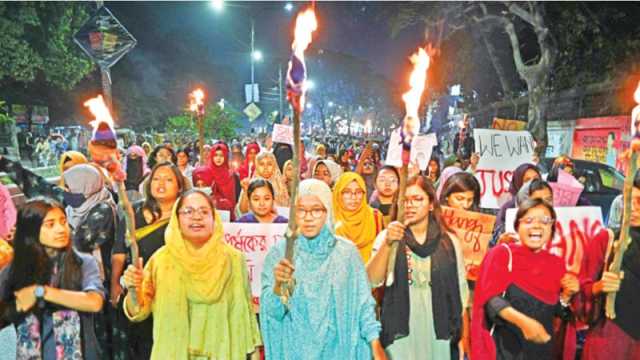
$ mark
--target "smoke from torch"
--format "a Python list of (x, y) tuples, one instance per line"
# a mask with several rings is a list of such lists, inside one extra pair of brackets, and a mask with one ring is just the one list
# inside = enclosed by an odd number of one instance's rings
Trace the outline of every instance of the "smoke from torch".
[(287, 95), (290, 102), (298, 111), (302, 112), (305, 104), (306, 82), (306, 67), (304, 57), (304, 53), (312, 40), (312, 33), (316, 30), (318, 25), (315, 13), (311, 7), (297, 16), (294, 34), (294, 40), (292, 44), (292, 55), (288, 65), (287, 78)]
[(427, 77), (427, 72), (430, 62), (430, 57), (425, 49), (419, 48), (417, 52), (412, 55), (410, 59), (414, 67), (409, 80), (410, 86), (410, 90), (403, 94), (402, 98), (405, 104), (406, 114), (403, 120), (401, 136), (405, 145), (409, 145), (414, 135), (419, 134), (420, 123), (418, 113), (421, 98), (424, 90)]

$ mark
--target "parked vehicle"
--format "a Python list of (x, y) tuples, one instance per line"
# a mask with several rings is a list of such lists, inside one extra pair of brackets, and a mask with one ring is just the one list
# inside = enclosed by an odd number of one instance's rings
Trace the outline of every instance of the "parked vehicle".
[[(606, 221), (612, 203), (616, 196), (622, 193), (624, 181), (624, 175), (620, 173), (617, 169), (606, 164), (591, 161), (576, 159), (571, 159), (575, 166), (575, 171), (576, 177), (584, 186), (583, 195), (595, 206), (601, 206), (603, 217)], [(543, 158), (539, 165), (545, 175), (549, 172), (555, 158)]]

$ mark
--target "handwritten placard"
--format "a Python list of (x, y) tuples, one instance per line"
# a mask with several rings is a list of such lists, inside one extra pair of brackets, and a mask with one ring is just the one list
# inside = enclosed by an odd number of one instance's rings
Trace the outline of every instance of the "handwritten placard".
[(437, 145), (437, 139), (436, 134), (431, 133), (431, 134), (415, 136), (412, 140), (410, 156), (410, 163), (417, 163), (419, 167), (422, 171), (426, 171), (432, 153), (433, 147)]
[(263, 268), (264, 260), (269, 250), (275, 243), (284, 238), (285, 233), (287, 228), (287, 224), (231, 223), (224, 223), (224, 238), (225, 242), (245, 254), (251, 289), (254, 304), (258, 304), (261, 291), (261, 275)]
[(467, 277), (472, 280), (477, 278), (479, 267), (487, 251), (488, 245), (492, 237), (492, 233), (494, 228), (496, 217), (491, 215), (447, 207), (442, 206), (442, 219), (448, 227), (456, 236), (459, 239), (462, 249)]
[(277, 124), (273, 124), (272, 141), (274, 143), (283, 143), (293, 145), (293, 127), (289, 125)]
[(584, 186), (570, 174), (562, 170), (559, 170), (558, 175), (558, 182), (548, 182), (553, 192), (553, 205), (558, 207), (571, 206), (576, 206), (576, 205), (583, 190)]
[(508, 192), (514, 170), (520, 165), (526, 163), (532, 163), (535, 148), (534, 141), (530, 133), (526, 131), (508, 131), (485, 129), (474, 129), (475, 150), (480, 157), (475, 174), (481, 186), (481, 207), (486, 208), (492, 208), (496, 209), (500, 207), (499, 199)]
[[(555, 236), (545, 247), (552, 253), (563, 258), (564, 258), (567, 271), (577, 274), (580, 272), (581, 265), (585, 250), (589, 242), (602, 231), (604, 231), (601, 208), (593, 206), (582, 206), (580, 207), (563, 207), (555, 208), (557, 218)], [(508, 209), (506, 213), (505, 228), (506, 232), (515, 232), (514, 222), (517, 209)]]
[(388, 165), (396, 167), (402, 167), (403, 163), (402, 162), (402, 143), (401, 145), (402, 140), (400, 134), (400, 130), (396, 128), (391, 134), (387, 154), (385, 161), (385, 165)]

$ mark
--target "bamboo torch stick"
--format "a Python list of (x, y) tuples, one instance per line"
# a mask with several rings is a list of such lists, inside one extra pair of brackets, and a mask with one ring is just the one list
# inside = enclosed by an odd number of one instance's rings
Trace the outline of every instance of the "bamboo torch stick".
[[(402, 165), (399, 173), (400, 177), (396, 217), (397, 221), (404, 222), (405, 194), (408, 177), (408, 165), (410, 156), (411, 144), (413, 137), (419, 133), (420, 124), (418, 114), (421, 99), (425, 86), (430, 59), (427, 50), (432, 51), (430, 46), (425, 49), (421, 48), (409, 58), (414, 66), (409, 80), (411, 89), (402, 96), (405, 105), (406, 113), (399, 131), (401, 135), (403, 148), (402, 155)], [(391, 246), (389, 257), (387, 264), (387, 275), (393, 273), (395, 266), (398, 246), (398, 242), (393, 242)], [(393, 280), (391, 277), (387, 276), (386, 285), (390, 286)]]
[[(627, 167), (626, 175), (623, 190), (623, 215), (619, 240), (617, 249), (614, 250), (614, 256), (612, 262), (609, 267), (609, 271), (620, 275), (624, 254), (629, 245), (631, 240), (629, 234), (630, 223), (632, 207), (631, 207), (633, 183), (638, 167), (638, 152), (640, 152), (640, 134), (635, 133), (635, 122), (638, 117), (640, 109), (640, 83), (635, 91), (634, 98), (639, 105), (634, 108), (632, 114), (632, 133), (636, 136), (632, 139), (628, 153), (630, 161)], [(608, 319), (615, 319), (616, 315), (615, 306), (617, 292), (609, 292), (606, 297), (605, 312)]]
[[(294, 36), (294, 40), (292, 46), (292, 55), (288, 65), (287, 78), (287, 96), (293, 110), (293, 157), (292, 161), (293, 169), (293, 180), (290, 185), (290, 206), (288, 226), (286, 234), (286, 243), (285, 258), (293, 263), (295, 240), (296, 242), (298, 228), (295, 206), (300, 178), (299, 168), (300, 160), (300, 132), (301, 116), (305, 106), (306, 78), (306, 67), (304, 59), (304, 52), (312, 40), (312, 34), (317, 28), (317, 21), (313, 8), (308, 8), (297, 16)], [(293, 292), (294, 282), (288, 284), (284, 284), (281, 300), (286, 305)]]

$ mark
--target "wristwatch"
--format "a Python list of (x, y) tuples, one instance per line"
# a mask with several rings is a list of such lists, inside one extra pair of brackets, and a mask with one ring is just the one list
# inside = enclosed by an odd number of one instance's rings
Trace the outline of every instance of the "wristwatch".
[(37, 300), (43, 300), (45, 295), (45, 287), (41, 285), (37, 285), (34, 290), (34, 294)]

